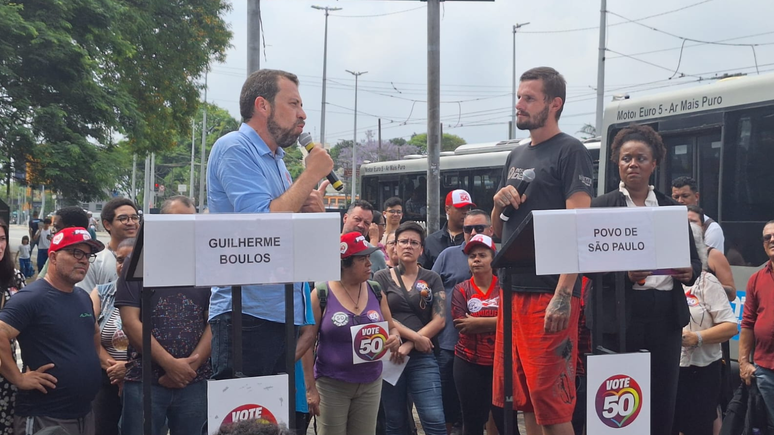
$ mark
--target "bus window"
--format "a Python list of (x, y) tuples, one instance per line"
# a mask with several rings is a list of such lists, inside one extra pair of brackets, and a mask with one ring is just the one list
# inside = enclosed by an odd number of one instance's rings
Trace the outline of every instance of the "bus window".
[(746, 264), (756, 266), (765, 262), (766, 258), (760, 242), (761, 233), (764, 223), (774, 218), (774, 202), (772, 198), (770, 186), (774, 183), (774, 171), (771, 171), (771, 163), (774, 159), (774, 108), (769, 107), (762, 109), (741, 111), (729, 113), (728, 130), (725, 136), (723, 171), (723, 198), (721, 216), (726, 239), (726, 251), (733, 249)]
[(698, 155), (698, 170), (697, 181), (699, 186), (700, 196), (700, 205), (704, 210), (706, 214), (714, 219), (718, 217), (720, 186), (720, 158), (722, 141), (720, 131), (719, 130), (710, 134), (697, 137)]
[(502, 168), (496, 169), (493, 168), (489, 169), (472, 171), (471, 177), (472, 183), (469, 192), (471, 194), (473, 202), (476, 204), (476, 208), (482, 209), (488, 211), (492, 209), (494, 204), (492, 199), (500, 182), (502, 172)]
[(694, 163), (693, 159), (694, 151), (693, 137), (679, 136), (681, 137), (674, 137), (664, 138), (664, 144), (667, 150), (668, 155), (667, 159), (668, 163), (669, 178), (665, 187), (664, 193), (671, 194), (671, 190), (666, 190), (667, 186), (671, 189), (671, 180), (683, 176), (694, 177), (693, 171)]

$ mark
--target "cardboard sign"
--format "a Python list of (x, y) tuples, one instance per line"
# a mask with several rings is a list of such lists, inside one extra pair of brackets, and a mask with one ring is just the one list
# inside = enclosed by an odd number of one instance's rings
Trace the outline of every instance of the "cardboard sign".
[(196, 270), (196, 286), (228, 285), (253, 282), (257, 276), (270, 283), (293, 282), (293, 230), (292, 221), (282, 214), (268, 214), (257, 215), (246, 214), (229, 215), (229, 221), (224, 222), (220, 215), (203, 215), (197, 220), (195, 230)]
[(637, 270), (655, 270), (690, 267), (690, 258), (687, 213), (685, 206), (670, 206), (666, 207), (640, 207), (600, 208), (561, 210), (543, 210), (533, 211), (536, 271), (538, 275), (573, 273), (607, 272)]
[(380, 361), (387, 353), (387, 349), (385, 345), (389, 335), (387, 322), (376, 322), (367, 324), (351, 326), (351, 330), (353, 349), (353, 364), (370, 363)]
[(650, 433), (651, 396), (650, 365), (650, 353), (628, 353), (622, 354), (588, 356), (587, 373), (587, 433), (598, 435), (610, 434), (621, 435), (638, 435)]
[(210, 434), (217, 433), (221, 426), (243, 420), (257, 419), (270, 423), (288, 425), (288, 375), (275, 375), (273, 376), (266, 376), (225, 380), (210, 380), (207, 385), (208, 413), (208, 430)]

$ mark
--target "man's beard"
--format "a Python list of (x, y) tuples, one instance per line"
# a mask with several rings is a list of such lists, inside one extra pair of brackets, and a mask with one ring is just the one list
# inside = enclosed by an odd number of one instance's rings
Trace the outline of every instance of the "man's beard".
[(275, 121), (273, 111), (267, 120), (267, 125), (269, 133), (274, 139), (276, 144), (281, 148), (287, 148), (296, 143), (300, 134), (295, 134), (294, 131), (298, 124), (297, 124), (290, 128), (284, 129)]
[(517, 121), (517, 128), (521, 130), (532, 130), (544, 127), (546, 123), (549, 113), (549, 108), (547, 104), (545, 109), (537, 114), (534, 120), (531, 115), (527, 120), (521, 121)]

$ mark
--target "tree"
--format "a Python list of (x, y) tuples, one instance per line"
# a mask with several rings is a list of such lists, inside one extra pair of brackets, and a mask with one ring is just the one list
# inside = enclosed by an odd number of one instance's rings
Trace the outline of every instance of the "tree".
[(176, 1), (134, 0), (131, 7), (123, 8), (117, 28), (131, 44), (132, 50), (129, 56), (123, 56), (116, 59), (117, 81), (123, 91), (130, 95), (140, 115), (128, 137), (135, 152), (161, 151), (175, 147), (175, 137), (182, 132), (189, 131), (191, 119), (198, 110), (199, 100), (200, 80), (212, 60), (220, 62), (225, 61), (225, 53), (232, 35), (222, 16), (232, 6), (225, 0), (182, 0)]
[(171, 138), (185, 131), (198, 105), (198, 79), (211, 59), (219, 60), (223, 58), (230, 34), (220, 15), (230, 7), (224, 0), (181, 0), (176, 2), (99, 0), (73, 0), (54, 2), (46, 0), (28, 0), (18, 3), (0, 2), (0, 26), (3, 30), (0, 47), (0, 146), (6, 160), (6, 178), (10, 178), (11, 170), (31, 168), (30, 183), (48, 185), (66, 199), (85, 200), (101, 197), (115, 185), (115, 180), (107, 180), (95, 165), (102, 157), (102, 152), (112, 152), (111, 136), (115, 131), (127, 135), (134, 150), (161, 150), (171, 147)]
[[(408, 144), (404, 145), (397, 145), (391, 141), (383, 142), (380, 148), (377, 140), (373, 140), (373, 135), (366, 133), (366, 140), (358, 143), (356, 150), (356, 161), (358, 167), (366, 161), (376, 162), (383, 161), (400, 160), (408, 154), (419, 154), (419, 148), (413, 145)], [(334, 161), (334, 167), (338, 174), (344, 178), (349, 178), (351, 175), (352, 161), (352, 140), (341, 140), (331, 151), (331, 155)]]
[[(452, 134), (444, 133), (442, 138), (441, 151), (454, 151), (457, 147), (466, 143), (464, 139), (458, 136)], [(416, 146), (421, 150), (424, 155), (427, 151), (427, 136), (426, 132), (421, 134), (414, 134), (407, 143)]]
[(581, 134), (583, 139), (589, 139), (597, 137), (596, 127), (591, 124), (587, 123), (585, 123), (581, 129), (576, 132), (577, 133)]

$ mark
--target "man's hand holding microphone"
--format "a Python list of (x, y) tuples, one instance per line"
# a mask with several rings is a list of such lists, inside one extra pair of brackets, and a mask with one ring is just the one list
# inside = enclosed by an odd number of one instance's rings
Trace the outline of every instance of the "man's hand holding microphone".
[(312, 190), (301, 208), (301, 212), (325, 212), (323, 201), (327, 187), (332, 184), (339, 191), (344, 186), (333, 171), (333, 160), (326, 150), (319, 146), (315, 146), (309, 133), (302, 133), (299, 137), (299, 143), (307, 150), (308, 154), (305, 158), (305, 171), (310, 171), (315, 175), (315, 179), (328, 178), (318, 188)]

